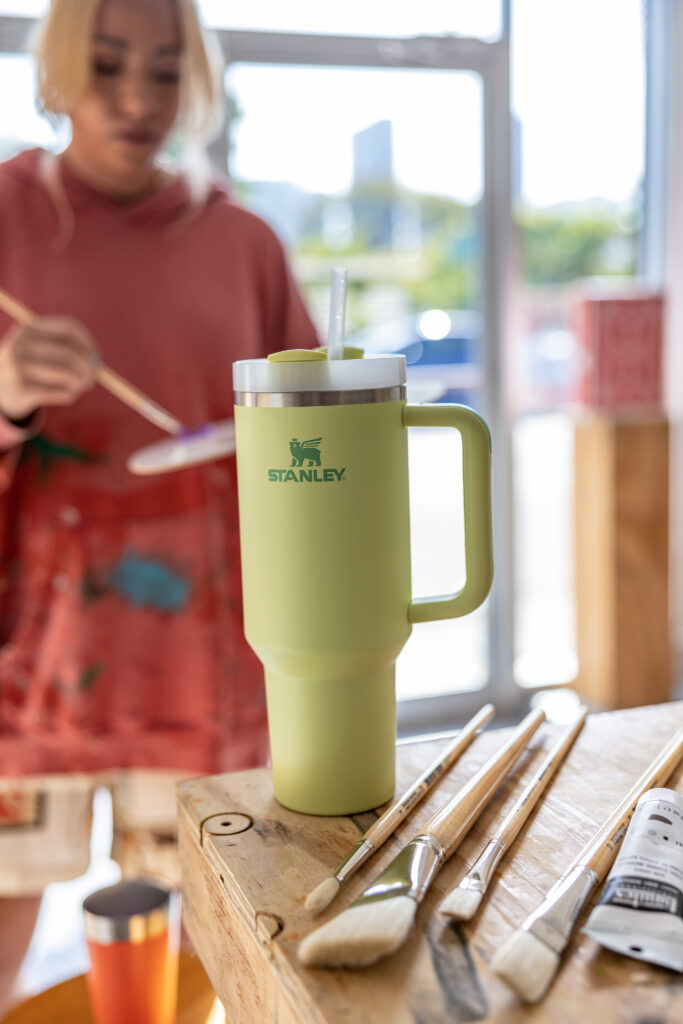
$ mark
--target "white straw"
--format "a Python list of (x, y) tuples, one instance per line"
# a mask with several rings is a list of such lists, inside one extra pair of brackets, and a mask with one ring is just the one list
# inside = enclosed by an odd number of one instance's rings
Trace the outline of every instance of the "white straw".
[(328, 348), (328, 360), (337, 359), (343, 359), (344, 349), (344, 333), (346, 293), (348, 272), (346, 268), (336, 267), (331, 269), (331, 284), (330, 317)]

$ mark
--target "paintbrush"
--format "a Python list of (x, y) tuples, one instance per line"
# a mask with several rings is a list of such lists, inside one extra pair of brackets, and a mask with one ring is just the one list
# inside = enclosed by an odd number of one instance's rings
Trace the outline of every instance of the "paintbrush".
[(488, 843), (474, 865), (461, 880), (458, 886), (445, 897), (440, 909), (446, 916), (459, 920), (470, 920), (476, 913), (496, 869), (502, 858), (516, 838), (583, 726), (588, 711), (584, 705), (574, 721), (563, 732), (504, 819), (498, 831)]
[[(94, 374), (99, 384), (140, 415), (168, 433), (178, 436), (184, 429), (183, 424), (152, 399), (114, 371), (98, 361), (94, 366)], [(36, 319), (36, 315), (7, 292), (0, 288), (0, 308), (20, 325), (29, 326)], [(95, 360), (100, 358), (94, 354)]]
[(339, 892), (342, 884), (355, 873), (395, 830), (398, 825), (422, 799), (471, 743), (479, 729), (488, 723), (496, 712), (493, 704), (487, 704), (465, 724), (451, 743), (425, 770), (409, 789), (383, 813), (363, 835), (329, 876), (320, 883), (307, 897), (305, 907), (315, 915), (328, 906)]
[(508, 740), (456, 794), (430, 818), (423, 828), (399, 853), (389, 865), (349, 908), (327, 922), (303, 940), (298, 951), (299, 959), (308, 966), (366, 966), (397, 950), (407, 938), (413, 923), (418, 905), (424, 898), (433, 878), (464, 837), (545, 718), (543, 711), (537, 709), (525, 717)]
[(516, 932), (498, 950), (492, 960), (493, 971), (506, 980), (526, 1002), (536, 1002), (547, 990), (559, 966), (561, 954), (567, 945), (580, 913), (596, 885), (603, 880), (613, 861), (641, 795), (650, 788), (663, 786), (683, 756), (683, 729), (680, 729), (651, 763), (622, 802), (575, 859), (565, 874), (550, 890), (545, 899)]

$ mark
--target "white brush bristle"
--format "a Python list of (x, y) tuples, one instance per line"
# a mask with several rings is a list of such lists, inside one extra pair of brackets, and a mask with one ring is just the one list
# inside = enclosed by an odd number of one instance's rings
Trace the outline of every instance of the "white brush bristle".
[(338, 893), (340, 887), (340, 883), (336, 877), (328, 877), (321, 882), (308, 896), (305, 902), (305, 908), (313, 914), (318, 914), (332, 902)]
[(470, 920), (476, 913), (484, 895), (483, 891), (458, 886), (449, 893), (440, 905), (440, 910), (444, 915), (457, 920)]
[(299, 945), (298, 957), (306, 966), (343, 967), (357, 967), (369, 965), (398, 949), (406, 939), (414, 921), (417, 905), (410, 896), (400, 895), (350, 907), (312, 933)]
[(535, 935), (524, 929), (519, 929), (501, 946), (491, 961), (492, 970), (510, 984), (525, 1002), (536, 1002), (545, 994), (559, 966), (560, 956)]

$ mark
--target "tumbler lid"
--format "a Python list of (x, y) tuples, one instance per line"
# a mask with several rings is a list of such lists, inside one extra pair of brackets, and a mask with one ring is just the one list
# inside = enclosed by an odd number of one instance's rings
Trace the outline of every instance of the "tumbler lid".
[(325, 350), (288, 350), (272, 354), (267, 359), (241, 360), (233, 363), (233, 384), (236, 393), (283, 393), (360, 391), (404, 387), (406, 382), (405, 356), (396, 354), (364, 356), (361, 350), (345, 346), (344, 359), (328, 360)]

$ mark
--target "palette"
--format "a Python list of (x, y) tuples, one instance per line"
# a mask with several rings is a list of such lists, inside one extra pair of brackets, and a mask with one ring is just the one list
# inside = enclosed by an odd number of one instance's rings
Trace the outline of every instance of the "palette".
[(234, 420), (227, 419), (210, 424), (206, 424), (196, 430), (183, 430), (173, 437), (149, 445), (133, 453), (128, 459), (126, 464), (129, 471), (137, 475), (152, 475), (176, 471), (184, 468), (208, 463), (235, 454), (235, 435)]

